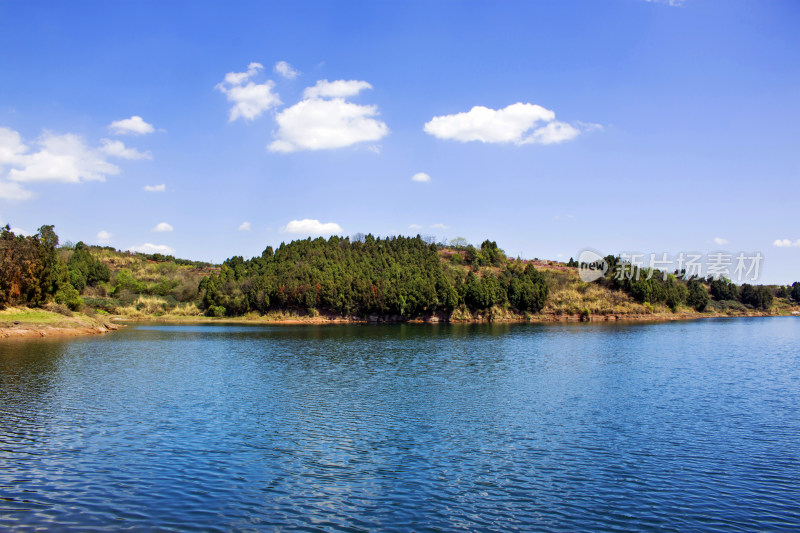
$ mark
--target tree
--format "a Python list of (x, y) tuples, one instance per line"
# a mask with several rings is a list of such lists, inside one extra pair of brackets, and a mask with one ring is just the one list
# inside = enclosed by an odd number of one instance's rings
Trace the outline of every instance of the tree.
[(538, 312), (544, 307), (549, 293), (549, 289), (543, 276), (529, 263), (521, 273), (513, 272), (509, 283), (508, 298), (511, 305), (520, 311), (525, 312)]
[(449, 244), (452, 247), (458, 249), (466, 247), (468, 245), (468, 241), (464, 238), (459, 236), (451, 240)]
[(705, 310), (710, 300), (708, 293), (701, 283), (695, 279), (691, 279), (688, 284), (688, 289), (687, 304), (694, 308), (696, 311), (701, 312)]
[(759, 285), (760, 286), (753, 286), (749, 284), (743, 284), (741, 288), (741, 293), (740, 297), (741, 303), (753, 306), (755, 308), (765, 310), (769, 309), (772, 305), (773, 301), (773, 296), (767, 287)]
[(709, 286), (711, 294), (716, 301), (728, 300), (739, 301), (739, 289), (733, 282), (723, 277), (721, 278), (711, 280)]

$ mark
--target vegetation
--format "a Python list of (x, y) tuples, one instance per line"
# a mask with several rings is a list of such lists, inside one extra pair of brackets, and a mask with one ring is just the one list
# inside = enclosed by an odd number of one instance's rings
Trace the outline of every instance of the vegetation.
[(610, 264), (604, 278), (589, 284), (578, 279), (578, 262), (571, 258), (568, 263), (508, 258), (494, 241), (486, 240), (477, 248), (460, 237), (445, 245), (421, 236), (380, 238), (369, 235), (308, 239), (282, 244), (275, 250), (268, 246), (260, 256), (249, 259), (234, 256), (219, 266), (157, 254), (140, 254), (78, 243), (60, 245), (52, 226), (42, 226), (35, 236), (16, 236), (7, 225), (0, 234), (0, 307), (21, 306), (46, 309), (62, 315), (81, 310), (86, 314), (111, 313), (131, 317), (241, 317), (283, 320), (294, 317), (334, 317), (400, 321), (435, 317), (441, 320), (500, 320), (539, 316), (555, 318), (569, 316), (585, 321), (594, 316), (627, 316), (711, 313), (732, 315), (759, 312), (787, 312), (800, 303), (800, 282), (789, 286), (737, 285), (726, 279), (685, 279), (685, 273), (638, 269), (611, 256), (604, 259)]
[[(16, 236), (7, 224), (0, 232), (0, 310), (9, 305), (27, 305), (38, 307), (57, 297), (73, 296), (74, 289), (70, 285), (66, 267), (59, 259), (57, 253), (58, 238), (53, 230), (53, 226), (42, 226), (35, 236)], [(71, 302), (77, 305), (77, 301)]]
[(458, 252), (459, 260), (450, 262), (463, 266), (449, 265), (441, 260), (438, 245), (426, 243), (422, 238), (395, 237), (383, 239), (367, 235), (361, 240), (336, 237), (300, 240), (281, 245), (275, 252), (270, 246), (259, 256), (246, 261), (240, 256), (225, 260), (219, 272), (204, 279), (199, 286), (202, 296), (201, 306), (209, 316), (238, 316), (255, 311), (260, 313), (289, 309), (307, 313), (312, 311), (341, 316), (367, 317), (371, 315), (408, 319), (439, 314), (447, 317), (458, 308), (464, 307), (471, 312), (486, 312), (495, 307), (510, 307), (519, 312), (539, 312), (547, 299), (548, 288), (543, 276), (532, 267), (524, 267), (521, 263), (509, 263), (495, 242), (485, 241), (479, 249), (469, 246)]

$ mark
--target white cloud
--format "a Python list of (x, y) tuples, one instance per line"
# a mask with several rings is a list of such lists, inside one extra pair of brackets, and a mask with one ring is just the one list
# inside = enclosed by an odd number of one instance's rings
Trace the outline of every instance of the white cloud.
[(555, 113), (541, 106), (528, 103), (515, 103), (502, 109), (496, 110), (481, 106), (475, 106), (469, 111), (451, 115), (435, 116), (423, 126), (425, 132), (438, 138), (463, 142), (478, 141), (486, 143), (541, 144), (552, 144), (574, 139), (582, 130), (599, 129), (600, 125), (579, 123), (573, 125), (555, 120)]
[(159, 184), (157, 185), (146, 185), (143, 189), (148, 192), (164, 192), (166, 188), (166, 184)]
[(118, 135), (132, 134), (135, 135), (142, 135), (152, 133), (154, 130), (154, 126), (146, 122), (139, 116), (134, 115), (129, 118), (116, 121), (114, 121), (107, 127), (112, 133)]
[(165, 222), (162, 222), (153, 227), (151, 231), (156, 232), (171, 232), (174, 230), (173, 226)]
[(322, 223), (318, 220), (314, 219), (304, 219), (300, 220), (291, 220), (282, 230), (288, 233), (296, 234), (315, 235), (327, 235), (341, 233), (343, 229), (337, 224), (332, 222)]
[(147, 254), (160, 253), (166, 255), (172, 255), (176, 252), (174, 249), (166, 245), (161, 245), (149, 243), (143, 243), (145, 244), (132, 246), (127, 250), (134, 252), (138, 252)]
[(553, 121), (542, 127), (536, 129), (527, 137), (521, 140), (518, 144), (554, 144), (573, 139), (580, 134), (580, 130), (569, 124), (563, 122)]
[(23, 155), (29, 148), (23, 144), (20, 134), (10, 128), (0, 127), (0, 167), (5, 164), (18, 164), (22, 159)]
[(227, 73), (223, 83), (227, 83), (230, 85), (240, 85), (258, 73), (259, 70), (263, 70), (263, 65), (257, 62), (251, 62), (248, 66), (248, 71), (240, 73), (233, 72)]
[(450, 228), (450, 227), (446, 225), (441, 223), (437, 223), (430, 226), (431, 229), (440, 229), (445, 230)]
[(418, 229), (422, 229), (423, 227), (422, 225), (416, 224), (410, 224), (409, 227), (409, 229), (413, 229), (417, 230)]
[(431, 179), (429, 175), (425, 173), (420, 172), (413, 175), (411, 179), (416, 182), (421, 182), (425, 183), (430, 182)]
[(18, 183), (0, 181), (0, 199), (15, 201), (21, 201), (30, 199), (35, 197), (35, 195), (32, 191), (25, 189)]
[(9, 179), (20, 182), (41, 181), (49, 181), (75, 183), (92, 180), (104, 181), (106, 176), (120, 173), (120, 168), (105, 160), (105, 155), (102, 151), (88, 148), (81, 137), (73, 134), (56, 135), (46, 131), (36, 143), (41, 146), (40, 151), (30, 154), (22, 155), (16, 164), (23, 168), (12, 168), (8, 174)]
[(715, 244), (719, 245), (723, 245), (728, 244), (728, 240), (723, 238), (717, 237), (716, 236), (713, 240)]
[(109, 243), (113, 235), (109, 232), (105, 230), (102, 230), (97, 233), (96, 237), (99, 243), (101, 244), (105, 244)]
[(367, 81), (351, 80), (338, 80), (330, 82), (326, 79), (324, 80), (318, 80), (314, 86), (306, 88), (303, 94), (304, 99), (319, 98), (345, 98), (359, 94), (360, 91), (373, 88)]
[(293, 69), (289, 63), (285, 61), (280, 61), (275, 64), (274, 69), (275, 72), (288, 79), (295, 79), (299, 74), (298, 70)]
[(24, 143), (19, 133), (8, 128), (0, 128), (0, 198), (21, 200), (33, 197), (33, 193), (3, 179), (15, 182), (29, 182), (44, 181), (68, 183), (79, 183), (87, 181), (105, 181), (107, 176), (117, 174), (121, 171), (116, 165), (108, 161), (107, 157), (116, 157), (128, 159), (150, 158), (150, 153), (128, 148), (120, 141), (104, 139), (101, 148), (92, 148), (87, 146), (82, 137), (74, 134), (56, 134), (46, 131), (33, 143), (33, 149)]
[(228, 100), (234, 103), (229, 112), (229, 121), (232, 122), (239, 118), (247, 120), (253, 120), (269, 109), (281, 104), (278, 94), (272, 91), (275, 85), (273, 81), (269, 80), (261, 84), (257, 84), (249, 79), (263, 69), (262, 65), (254, 62), (249, 64), (247, 72), (233, 72), (226, 74), (224, 81), (216, 85), (216, 89), (225, 94)]
[(239, 231), (250, 231), (251, 229), (251, 223), (246, 221), (242, 223), (238, 228)]
[(314, 98), (304, 100), (281, 112), (276, 117), (279, 127), (276, 140), (267, 147), (272, 152), (292, 152), (300, 150), (315, 150), (341, 148), (365, 141), (376, 141), (387, 135), (389, 130), (385, 123), (370, 117), (378, 114), (376, 106), (358, 105), (339, 98), (328, 100)]
[(104, 139), (100, 142), (104, 143), (100, 149), (106, 154), (110, 156), (129, 160), (152, 159), (152, 155), (149, 151), (145, 152), (141, 152), (133, 148), (126, 147), (122, 141), (116, 140)]
[(780, 247), (800, 247), (800, 239), (793, 241), (789, 239), (778, 239), (773, 242), (773, 246)]

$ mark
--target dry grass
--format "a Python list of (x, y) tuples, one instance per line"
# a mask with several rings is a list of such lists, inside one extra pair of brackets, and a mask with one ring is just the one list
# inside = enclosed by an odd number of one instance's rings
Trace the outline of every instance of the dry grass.
[(167, 311), (166, 316), (178, 316), (182, 317), (197, 316), (201, 316), (203, 313), (199, 307), (194, 303), (187, 303), (183, 304), (179, 304), (173, 308)]
[(159, 316), (165, 314), (170, 308), (169, 304), (164, 298), (149, 296), (140, 296), (130, 305), (116, 308), (117, 314), (138, 318), (150, 315), (155, 315)]
[(649, 309), (633, 300), (630, 296), (618, 290), (612, 290), (597, 283), (585, 283), (579, 279), (576, 269), (556, 270), (547, 269), (543, 272), (550, 288), (550, 294), (544, 312), (559, 315), (575, 315), (587, 312), (592, 315), (628, 315), (649, 314), (655, 312), (669, 312), (665, 306), (658, 306)]

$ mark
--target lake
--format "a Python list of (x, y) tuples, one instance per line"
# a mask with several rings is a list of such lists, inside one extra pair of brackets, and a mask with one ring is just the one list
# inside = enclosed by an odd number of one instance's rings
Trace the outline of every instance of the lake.
[(209, 531), (296, 529), (311, 531), (511, 531), (670, 531), (800, 530), (800, 318), (709, 319), (656, 324), (255, 326), (138, 324), (105, 336), (66, 340), (42, 339), (0, 343), (0, 529), (98, 529)]

